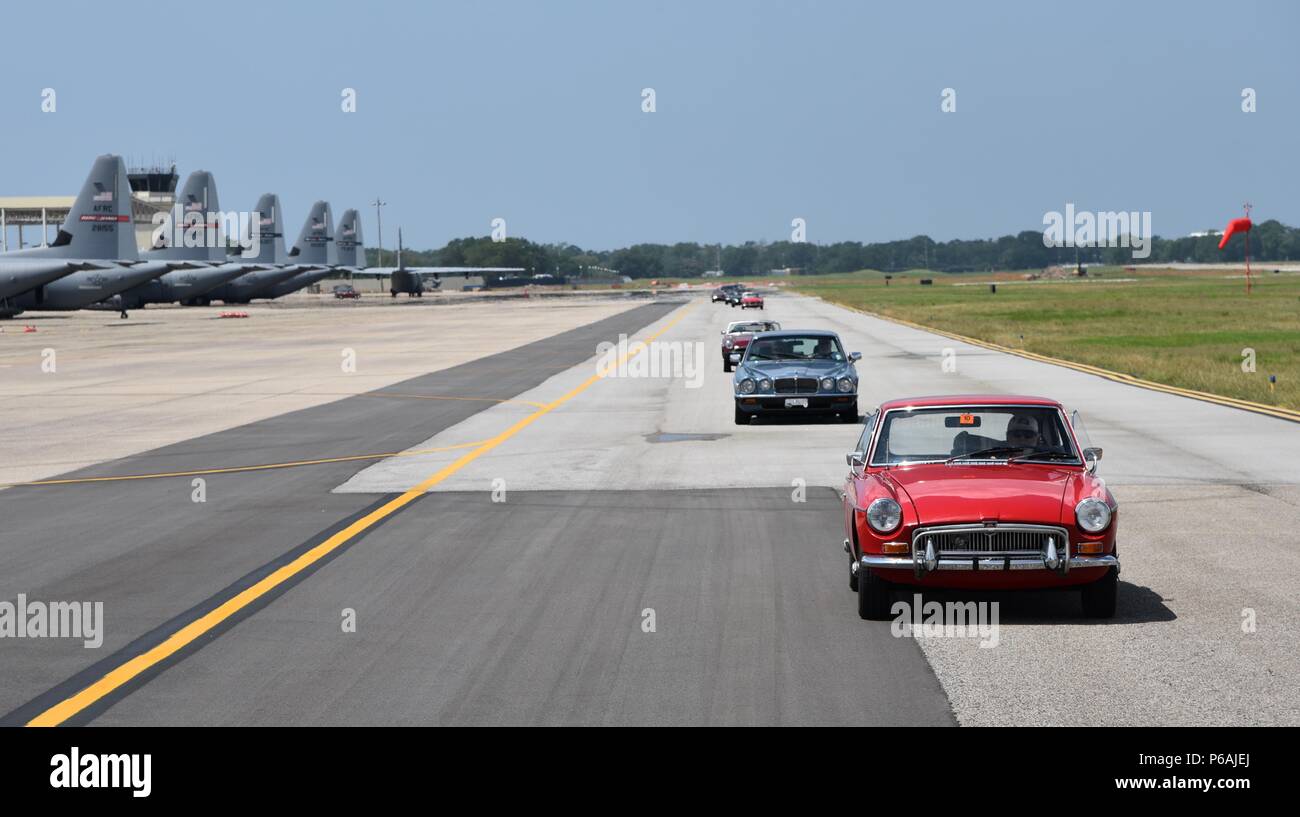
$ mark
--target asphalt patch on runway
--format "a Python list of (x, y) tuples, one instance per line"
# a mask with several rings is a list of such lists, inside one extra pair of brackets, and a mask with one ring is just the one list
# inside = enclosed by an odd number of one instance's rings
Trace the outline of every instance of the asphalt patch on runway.
[(647, 442), (654, 443), (666, 443), (692, 441), (714, 441), (726, 438), (732, 435), (721, 433), (682, 433), (658, 432), (651, 434), (643, 435)]
[[(314, 578), (98, 718), (100, 725), (651, 725), (955, 725), (950, 703), (914, 639), (894, 637), (890, 623), (859, 620), (843, 551), (839, 495), (830, 488), (814, 488), (799, 502), (785, 488), (747, 489), (511, 492), (499, 503), (488, 490), (425, 495)], [(338, 610), (355, 609), (357, 633), (340, 633)]]

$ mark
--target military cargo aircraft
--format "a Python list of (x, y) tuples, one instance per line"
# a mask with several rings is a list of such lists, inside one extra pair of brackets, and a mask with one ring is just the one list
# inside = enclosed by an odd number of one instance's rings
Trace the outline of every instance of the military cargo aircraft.
[(90, 173), (54, 241), (48, 246), (0, 254), (0, 318), (9, 318), (30, 309), (63, 311), (81, 309), (176, 269), (192, 267), (187, 262), (141, 261), (136, 245), (130, 187), (125, 164), (119, 155), (102, 155), (95, 160)]

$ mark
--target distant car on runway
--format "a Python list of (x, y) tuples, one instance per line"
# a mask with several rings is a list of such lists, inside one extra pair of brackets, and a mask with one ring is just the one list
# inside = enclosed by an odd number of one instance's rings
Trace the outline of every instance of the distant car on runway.
[(740, 304), (743, 309), (753, 308), (764, 309), (764, 298), (756, 292), (752, 291), (748, 291), (742, 294)]
[(733, 377), (736, 425), (746, 425), (759, 417), (832, 415), (847, 423), (858, 420), (857, 394), (859, 378), (854, 365), (861, 357), (860, 353), (846, 354), (836, 333), (822, 330), (788, 330), (756, 334), (750, 341)]
[(738, 362), (754, 333), (780, 330), (780, 324), (774, 321), (736, 321), (730, 323), (722, 333), (721, 351), (724, 371), (728, 372), (732, 371), (733, 365)]
[(717, 303), (720, 301), (727, 303), (731, 302), (732, 291), (740, 290), (740, 285), (736, 284), (724, 284), (713, 292), (710, 299), (711, 303)]
[(1102, 449), (1089, 447), (1076, 413), (1068, 422), (1060, 402), (1040, 397), (982, 395), (920, 398), (888, 401), (867, 417), (855, 450), (846, 456), (850, 469), (843, 491), (844, 546), (850, 557), (850, 587), (857, 592), (860, 617), (880, 620), (891, 616), (891, 592), (897, 588), (947, 588), (967, 590), (1080, 589), (1084, 616), (1110, 619), (1115, 613), (1119, 563), (1116, 552), (1117, 502), (1095, 471)]
[(351, 285), (343, 284), (345, 285), (336, 285), (333, 289), (333, 294), (336, 299), (356, 299), (361, 297), (361, 293)]

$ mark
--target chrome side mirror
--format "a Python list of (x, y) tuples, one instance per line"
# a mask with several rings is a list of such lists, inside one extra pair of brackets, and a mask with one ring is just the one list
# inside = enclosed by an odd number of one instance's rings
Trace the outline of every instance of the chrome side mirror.
[(862, 354), (859, 352), (853, 352), (848, 355), (849, 362), (854, 363), (862, 359)]
[(1095, 473), (1099, 463), (1102, 458), (1103, 449), (1099, 447), (1088, 447), (1083, 450), (1083, 457), (1089, 473)]
[(865, 453), (861, 451), (854, 451), (845, 455), (846, 459), (846, 464), (853, 468), (858, 468), (865, 467)]
[(740, 354), (736, 353), (731, 353), (729, 356), (729, 361), (734, 364), (739, 363), (741, 359)]

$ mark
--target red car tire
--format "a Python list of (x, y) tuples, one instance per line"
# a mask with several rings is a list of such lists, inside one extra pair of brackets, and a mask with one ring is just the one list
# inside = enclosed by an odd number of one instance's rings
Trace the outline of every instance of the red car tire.
[(878, 576), (869, 569), (860, 568), (858, 575), (858, 612), (861, 619), (868, 620), (887, 620), (890, 616), (890, 610), (892, 599), (892, 585)]

